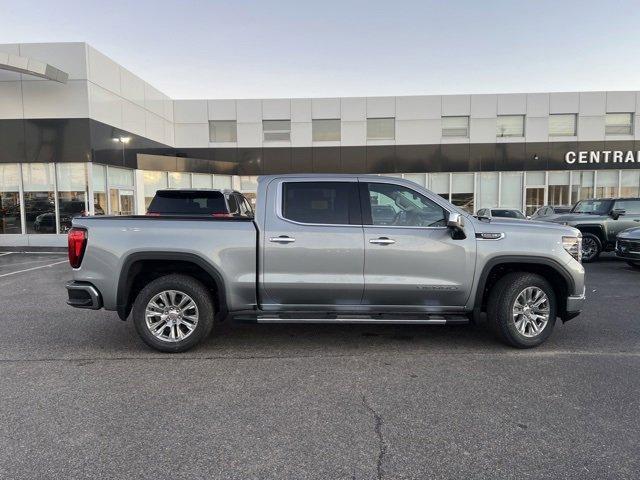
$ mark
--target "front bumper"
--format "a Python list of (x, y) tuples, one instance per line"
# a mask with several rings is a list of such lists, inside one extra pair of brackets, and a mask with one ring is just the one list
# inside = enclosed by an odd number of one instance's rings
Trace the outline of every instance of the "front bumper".
[(71, 281), (66, 284), (68, 295), (67, 304), (77, 308), (92, 309), (96, 310), (102, 308), (102, 299), (99, 291), (90, 282), (81, 282)]
[(616, 256), (627, 260), (631, 260), (640, 261), (640, 241), (636, 240), (631, 240), (619, 239), (616, 243), (615, 252)]
[(586, 296), (586, 288), (583, 288), (582, 294), (576, 295), (568, 296), (566, 300), (566, 311), (564, 321), (568, 320), (573, 318), (577, 316), (581, 311), (585, 302)]

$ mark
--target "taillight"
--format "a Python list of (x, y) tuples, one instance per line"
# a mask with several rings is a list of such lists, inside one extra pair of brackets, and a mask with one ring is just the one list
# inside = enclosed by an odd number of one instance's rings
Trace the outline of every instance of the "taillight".
[(68, 231), (68, 256), (70, 264), (72, 268), (79, 268), (81, 264), (87, 241), (87, 230), (73, 227)]

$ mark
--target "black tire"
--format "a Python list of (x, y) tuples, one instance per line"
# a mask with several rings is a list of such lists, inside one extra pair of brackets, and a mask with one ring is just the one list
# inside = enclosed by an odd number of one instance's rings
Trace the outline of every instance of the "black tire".
[[(189, 276), (178, 274), (172, 274), (155, 279), (142, 289), (135, 300), (132, 311), (132, 317), (137, 333), (146, 344), (159, 351), (173, 353), (182, 352), (191, 348), (209, 335), (213, 327), (214, 315), (214, 308), (210, 292), (197, 280)], [(174, 290), (185, 293), (192, 298), (198, 309), (198, 321), (192, 332), (182, 340), (172, 341), (166, 341), (154, 336), (147, 326), (145, 316), (146, 307), (153, 297), (166, 290)]]
[(636, 269), (640, 269), (640, 262), (637, 261), (627, 260), (627, 264)]
[[(557, 311), (557, 303), (555, 293), (551, 285), (546, 279), (539, 275), (527, 272), (514, 272), (506, 275), (496, 282), (490, 292), (487, 307), (487, 317), (489, 324), (500, 339), (507, 344), (519, 348), (530, 348), (542, 344), (551, 334), (555, 324)], [(537, 287), (546, 294), (549, 306), (549, 318), (545, 327), (536, 336), (528, 337), (518, 331), (513, 316), (513, 309), (518, 295), (529, 287)]]
[(582, 263), (588, 263), (596, 261), (602, 251), (602, 244), (600, 240), (596, 235), (589, 233), (582, 233), (582, 243), (583, 247), (582, 252)]

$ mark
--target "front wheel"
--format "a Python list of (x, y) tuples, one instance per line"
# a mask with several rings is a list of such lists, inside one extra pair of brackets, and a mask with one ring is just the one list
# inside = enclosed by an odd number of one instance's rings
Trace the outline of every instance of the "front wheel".
[(488, 319), (494, 331), (501, 340), (508, 344), (518, 348), (530, 348), (542, 344), (551, 334), (555, 324), (557, 308), (555, 292), (547, 280), (539, 275), (526, 272), (515, 272), (506, 275), (497, 282), (491, 290), (487, 307), (487, 313)]
[(583, 233), (582, 244), (582, 261), (585, 263), (593, 262), (598, 258), (602, 250), (602, 244), (600, 240), (596, 235), (589, 233)]
[(137, 332), (144, 342), (153, 348), (163, 352), (182, 352), (189, 349), (208, 336), (212, 329), (213, 324), (214, 312), (211, 296), (203, 284), (191, 277), (185, 275), (173, 274), (155, 279), (142, 289), (135, 300), (132, 313), (134, 324)]

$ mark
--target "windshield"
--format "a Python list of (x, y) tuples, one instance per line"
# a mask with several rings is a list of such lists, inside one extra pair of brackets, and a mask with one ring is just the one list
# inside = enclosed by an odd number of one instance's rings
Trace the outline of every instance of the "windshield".
[(572, 210), (571, 213), (577, 213), (599, 215), (606, 215), (610, 210), (611, 204), (611, 200), (582, 200), (577, 203)]
[(493, 209), (492, 212), (492, 216), (494, 217), (511, 218), (519, 219), (523, 219), (525, 218), (524, 214), (516, 210), (498, 209)]

